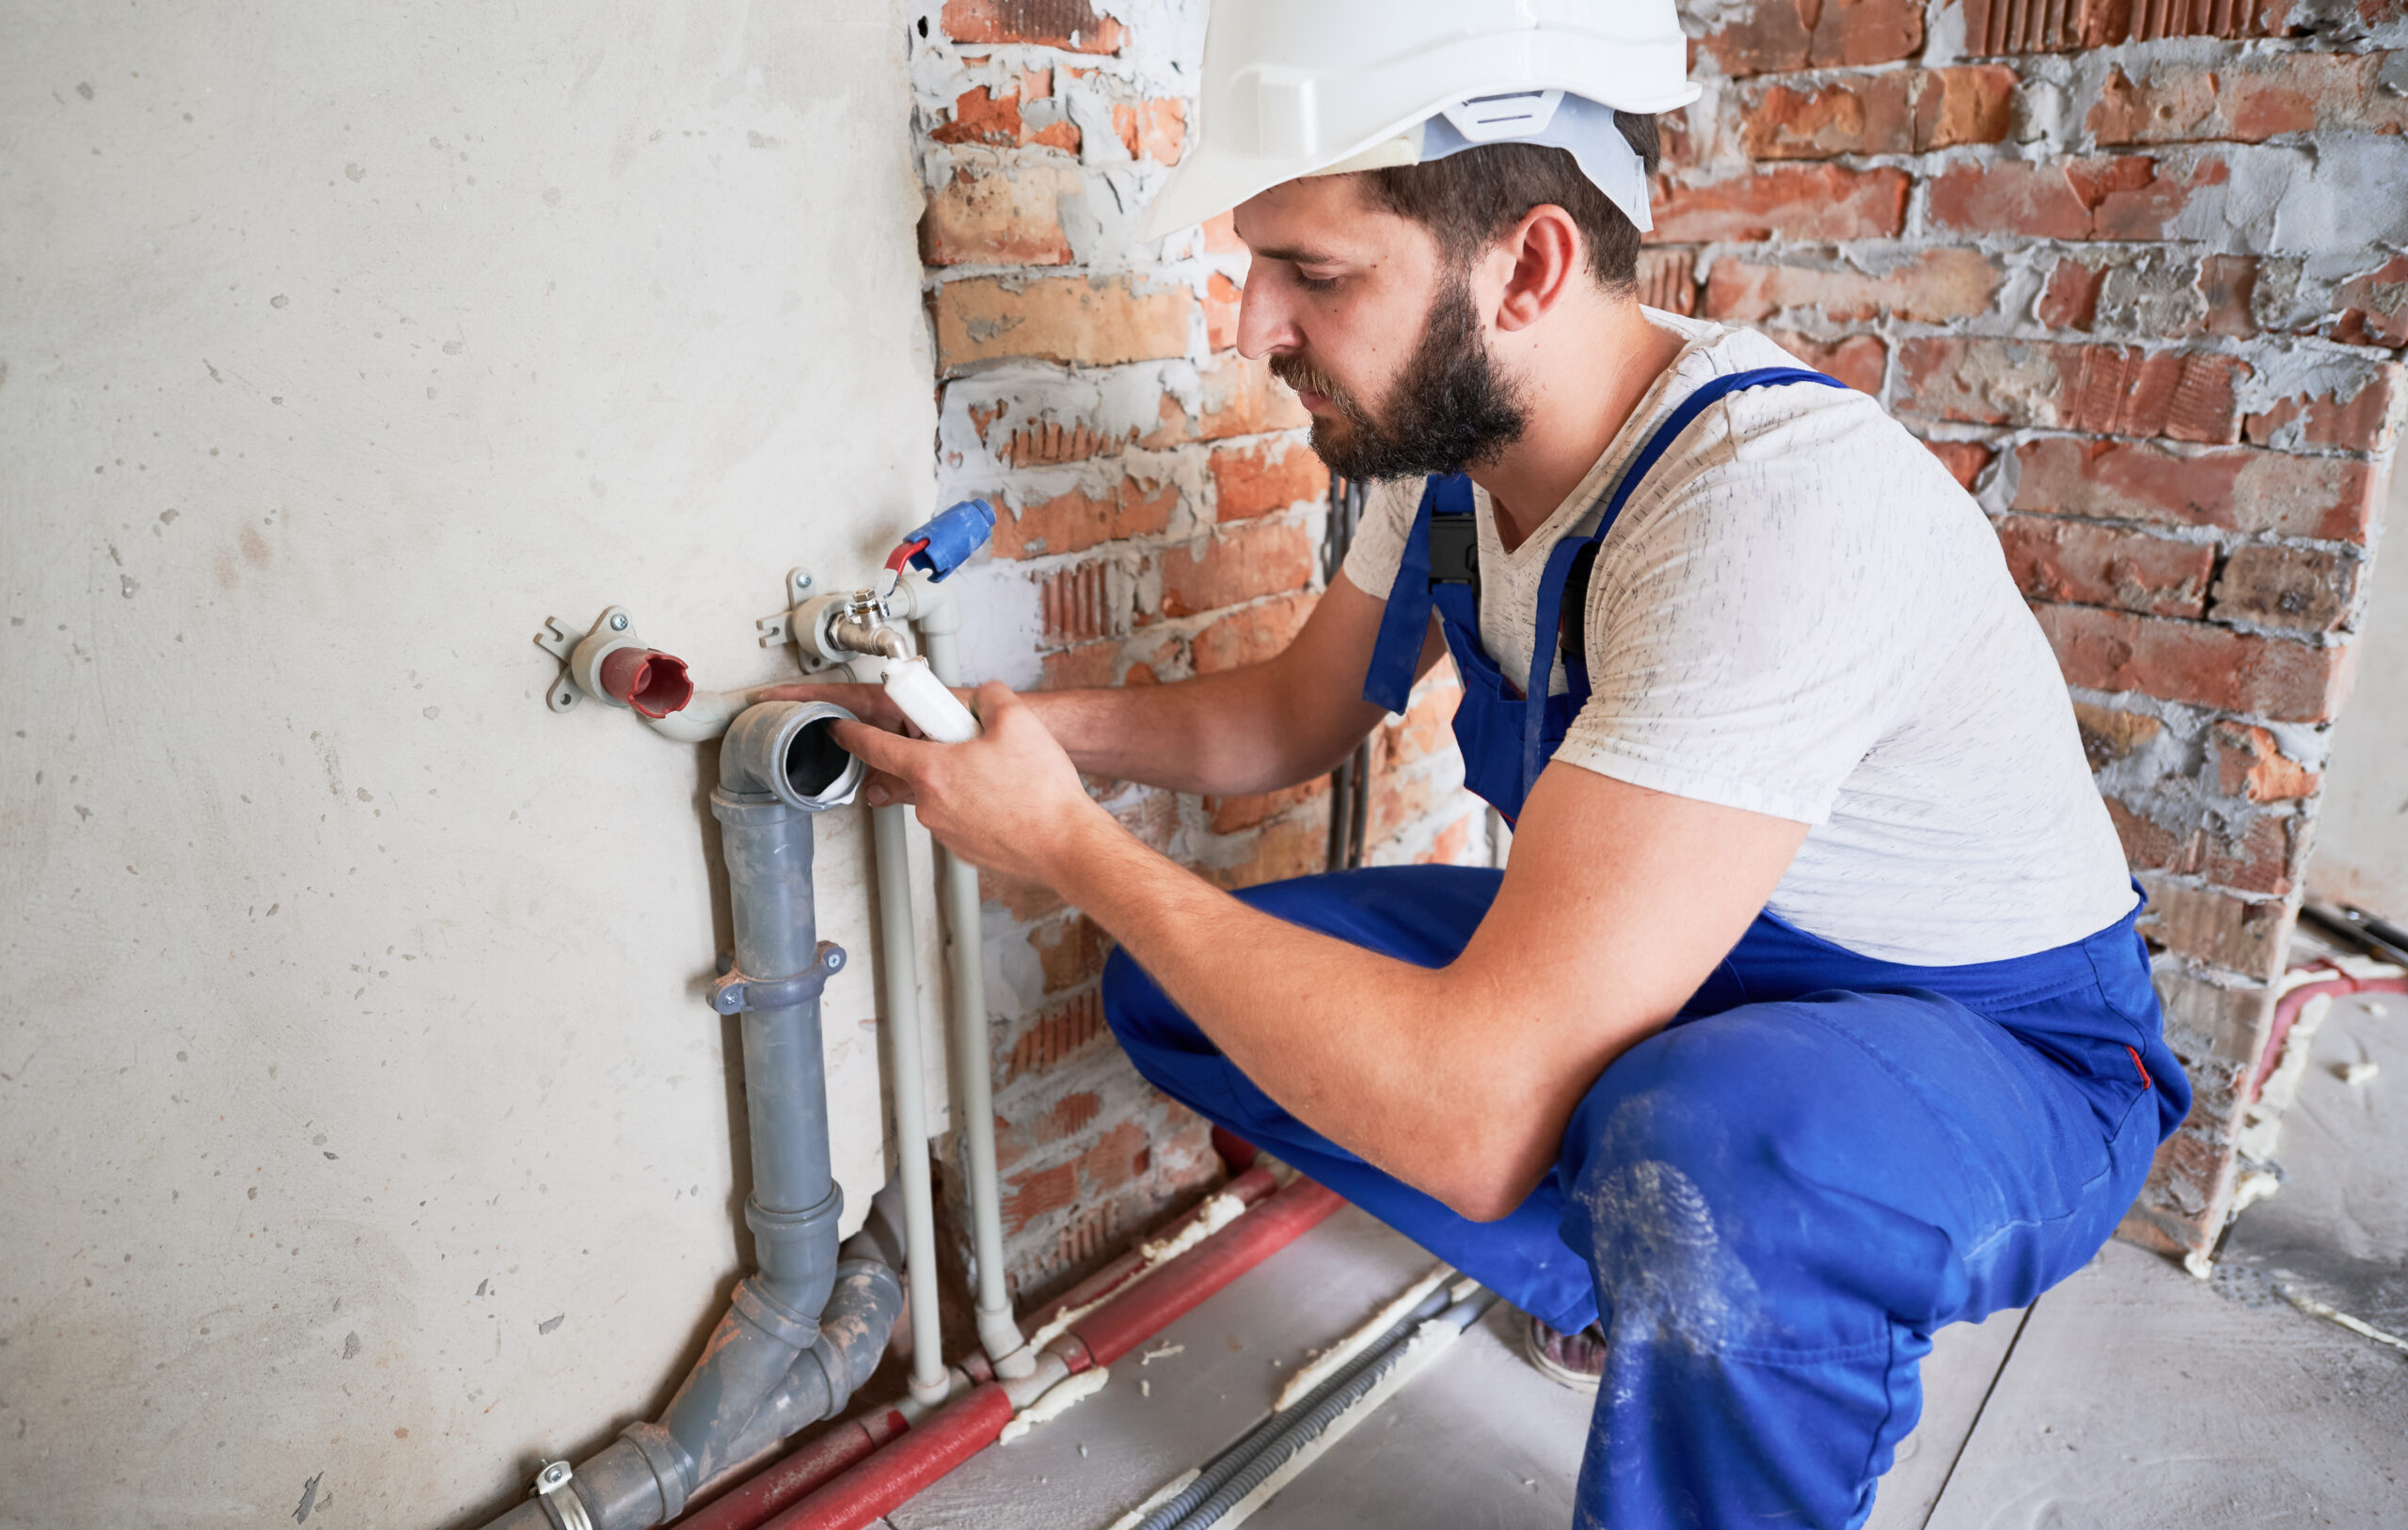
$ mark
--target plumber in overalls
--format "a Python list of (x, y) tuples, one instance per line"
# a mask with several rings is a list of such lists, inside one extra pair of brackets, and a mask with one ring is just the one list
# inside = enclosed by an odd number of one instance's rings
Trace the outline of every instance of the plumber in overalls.
[[(1217, 0), (1204, 59), (1200, 139), (1157, 197), (1144, 234), (1196, 248), (1195, 225), (1230, 209), (1250, 254), (1238, 346), (1296, 389), (1331, 471), (1372, 485), (1352, 551), (1284, 653), (1159, 686), (975, 697), (985, 736), (950, 747), (853, 725), (841, 737), (874, 766), (871, 799), (911, 799), (933, 834), (981, 865), (1052, 887), (1117, 940), (1103, 984), (1109, 1023), (1147, 1079), (1486, 1283), (1527, 1315), (1533, 1357), (1559, 1379), (1599, 1387), (1577, 1495), (1580, 1526), (1857, 1526), (1920, 1407), (1918, 1367), (1939, 1328), (2025, 1303), (2083, 1264), (2117, 1225), (2190, 1094), (2165, 1042), (2119, 843), (2086, 766), (2064, 683), (1984, 516), (1945, 467), (1870, 399), (1814, 371), (1754, 330), (1642, 308), (1633, 282), (1661, 113), (1694, 99), (1671, 0), (1541, 6)], [(1447, 655), (1464, 687), (1453, 723), (1467, 785), (1514, 826), (1508, 869), (1393, 865), (1224, 893), (1128, 834), (1084, 790), (1079, 773), (1219, 797), (1272, 792), (1328, 774)], [(898, 726), (872, 693), (845, 695), (876, 722)]]

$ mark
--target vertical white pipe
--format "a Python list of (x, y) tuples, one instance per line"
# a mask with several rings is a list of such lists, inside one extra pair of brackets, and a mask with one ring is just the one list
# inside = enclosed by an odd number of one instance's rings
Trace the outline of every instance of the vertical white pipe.
[(911, 1393), (915, 1401), (930, 1407), (944, 1400), (947, 1385), (940, 1322), (937, 1250), (929, 1166), (926, 1081), (905, 806), (872, 809), (881, 958), (886, 980), (885, 1013), (895, 1078), (893, 1085), (907, 1249), (906, 1264), (912, 1345)]
[[(1026, 1375), (1034, 1364), (1012, 1316), (1006, 1284), (991, 1098), (990, 1030), (983, 981), (980, 903), (976, 869), (942, 848), (938, 855), (940, 902), (945, 917), (955, 1056), (956, 1120), (968, 1158), (977, 1326), (980, 1340), (1001, 1377)], [(958, 685), (958, 617), (947, 604), (920, 624), (927, 659), (938, 679), (949, 686)]]

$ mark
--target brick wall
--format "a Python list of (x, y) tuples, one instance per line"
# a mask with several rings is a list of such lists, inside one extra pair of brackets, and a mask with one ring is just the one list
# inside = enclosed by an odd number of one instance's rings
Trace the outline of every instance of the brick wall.
[[(1893, 408), (1979, 497), (2064, 663), (2099, 781), (2146, 888), (2176, 1043), (2198, 1087), (2198, 1109), (2165, 1154), (2126, 1233), (2174, 1253), (2210, 1248), (2230, 1203), (2236, 1128), (2298, 895), (2331, 722), (2345, 697), (2382, 485), (2408, 395), (2408, 0), (1694, 0), (1688, 19), (1703, 101), (1671, 119), (1644, 284), (1650, 304), (1752, 323)], [(1315, 598), (1325, 481), (1286, 392), (1231, 350), (1245, 259), (1224, 224), (1147, 251), (1130, 238), (1139, 210), (1183, 147), (1205, 7), (1193, 0), (944, 0), (913, 13), (924, 252), (943, 402), (940, 464), (945, 489), (995, 494), (1009, 513), (995, 544), (1038, 587), (1045, 684), (1148, 684), (1275, 652)], [(1104, 946), (1091, 923), (1024, 890), (991, 889), (990, 939), (1013, 972), (995, 1033), (1014, 1276), (1028, 1290), (1057, 1283), (1210, 1175), (1201, 1126), (1138, 1082), (1103, 1032), (1093, 988)], [(1229, 887), (1319, 868), (1327, 836), (1327, 788), (1202, 802), (1101, 782), (1097, 791), (1132, 829)], [(1442, 678), (1377, 739), (1371, 860), (1481, 860), (1487, 847), (1443, 727), (1454, 694)]]
[[(1130, 238), (1139, 211), (1181, 153), (1205, 9), (1199, 0), (1089, 7), (1081, 0), (946, 0), (911, 12), (917, 150), (928, 204), (920, 230), (941, 393), (940, 478), (944, 496), (990, 495), (1003, 511), (993, 547), (1033, 584), (1043, 686), (1147, 684), (1225, 669), (1275, 654), (1302, 623), (1320, 590), (1328, 477), (1305, 442), (1307, 418), (1285, 388), (1232, 349), (1246, 258), (1226, 223), (1152, 250)], [(1096, 986), (1107, 945), (1095, 923), (1039, 891), (990, 884), (987, 932), (995, 1003), (996, 1104), (1010, 1274), (1024, 1299), (1059, 1286), (1180, 1203), (1218, 1171), (1204, 1124), (1139, 1080), (1103, 1026)], [(1225, 887), (1236, 888), (1323, 869), (1331, 797), (1326, 781), (1266, 796), (1195, 799), (1122, 782), (1091, 783), (1132, 831)], [(1456, 690), (1440, 677), (1373, 739), (1368, 861), (1486, 860), (1483, 811), (1463, 792), (1447, 726)]]
[(2332, 722), (2346, 697), (2378, 505), (2407, 393), (2397, 358), (2408, 339), (2408, 51), (2402, 0), (1822, 0), (1693, 8), (1694, 70), (1707, 94), (1677, 122), (1648, 267), (1653, 303), (1761, 325), (1843, 379), (1881, 398), (1977, 493), (2067, 673), (2090, 758), (2151, 907), (2146, 926), (2198, 1104), (2126, 1225), (2127, 1237), (2178, 1254), (2211, 1249), (2230, 1205), (2237, 1129), (2299, 893)]

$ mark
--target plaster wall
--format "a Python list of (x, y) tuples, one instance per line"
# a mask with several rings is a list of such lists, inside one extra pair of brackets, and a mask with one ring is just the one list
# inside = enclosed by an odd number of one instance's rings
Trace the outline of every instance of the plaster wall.
[[(705, 797), (715, 763), (594, 703), (556, 717), (541, 702), (556, 668), (529, 639), (549, 613), (585, 623), (614, 601), (715, 687), (769, 680), (792, 665), (752, 642), (794, 563), (858, 574), (931, 505), (932, 367), (920, 301), (902, 18), (878, 3), (607, 2), (58, 7), (25, 0), (0, 19), (0, 669), (9, 684), (0, 750), (0, 1526), (431, 1525), (482, 1518), (522, 1493), (538, 1455), (579, 1457), (667, 1398), (742, 1264), (735, 1033), (699, 998), (727, 928)], [(883, 1175), (863, 820), (845, 811), (820, 824), (821, 929), (862, 957), (830, 986), (826, 1022), (848, 1227)]]
[(2356, 903), (2399, 923), (2408, 922), (2408, 547), (2400, 546), (2402, 527), (2408, 527), (2408, 472), (2394, 468), (2384, 520), (2393, 544), (2375, 560), (2368, 616), (2350, 710), (2336, 729), (2336, 739), (2308, 878), (2311, 894), (2329, 901)]

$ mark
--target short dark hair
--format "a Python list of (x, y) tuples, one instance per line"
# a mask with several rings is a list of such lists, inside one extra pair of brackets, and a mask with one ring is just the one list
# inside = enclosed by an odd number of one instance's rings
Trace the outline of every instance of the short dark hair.
[[(1430, 228), (1449, 260), (1461, 266), (1539, 205), (1557, 205), (1570, 214), (1588, 246), (1588, 268), (1600, 286), (1625, 292), (1635, 287), (1640, 231), (1580, 170), (1571, 151), (1560, 148), (1507, 142), (1476, 147), (1431, 163), (1364, 171), (1373, 204)], [(1656, 117), (1616, 111), (1615, 122), (1652, 176), (1660, 162), (1660, 141)]]

